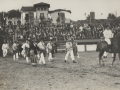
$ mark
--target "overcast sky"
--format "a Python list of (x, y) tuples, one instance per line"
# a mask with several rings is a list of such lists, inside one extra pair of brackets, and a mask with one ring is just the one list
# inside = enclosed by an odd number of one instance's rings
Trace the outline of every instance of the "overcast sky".
[[(108, 14), (109, 13), (113, 13), (118, 16), (120, 16), (120, 0), (0, 0), (0, 11), (7, 11), (13, 9), (21, 9), (22, 6), (34, 6), (32, 5), (38, 3), (42, 2), (49, 3), (50, 5), (50, 10), (59, 9), (64, 9), (71, 10), (72, 14), (71, 15), (71, 19), (74, 20), (79, 20), (83, 19), (81, 20), (85, 19), (88, 14), (92, 11), (96, 12), (95, 13), (95, 18), (98, 19), (106, 18)], [(85, 15), (86, 12), (86, 17)]]

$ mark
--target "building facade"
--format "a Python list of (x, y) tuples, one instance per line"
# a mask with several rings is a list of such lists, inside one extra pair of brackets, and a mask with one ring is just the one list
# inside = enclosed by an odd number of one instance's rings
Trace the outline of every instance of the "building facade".
[(69, 10), (59, 9), (57, 9), (53, 11), (49, 11), (49, 13), (52, 19), (52, 23), (70, 23), (70, 19), (71, 11)]
[(37, 21), (40, 22), (44, 17), (44, 19), (48, 19), (48, 14), (50, 6), (50, 4), (45, 3), (41, 2), (41, 3), (34, 4), (33, 6), (26, 7), (22, 7), (21, 10), (21, 24), (23, 24), (24, 25), (26, 21), (27, 21), (32, 24), (33, 24)]
[(16, 25), (21, 24), (20, 19), (21, 18), (15, 18), (17, 17), (11, 18), (6, 17), (6, 23), (7, 25), (11, 24)]
[[(58, 9), (51, 11), (49, 11), (50, 5), (50, 4), (45, 3), (41, 2), (41, 3), (34, 4), (33, 6), (26, 7), (22, 7), (21, 10), (21, 23), (23, 26), (26, 22), (27, 21), (32, 24), (36, 24), (35, 25), (41, 22), (43, 19), (47, 21), (49, 17), (49, 21), (50, 20), (52, 19), (52, 23), (59, 23), (57, 22), (62, 23), (70, 23), (70, 17), (71, 11), (70, 10)], [(67, 15), (67, 19), (66, 17)]]

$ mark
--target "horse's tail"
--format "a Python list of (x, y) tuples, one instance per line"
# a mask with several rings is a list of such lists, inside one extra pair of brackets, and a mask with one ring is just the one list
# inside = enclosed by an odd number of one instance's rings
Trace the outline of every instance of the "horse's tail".
[(97, 52), (99, 52), (100, 51), (98, 47), (98, 46), (97, 44), (96, 51)]
[(96, 49), (97, 52), (102, 50), (107, 51), (108, 51), (107, 48), (108, 50), (108, 45), (106, 41), (101, 41), (99, 42), (98, 43)]
[(97, 43), (96, 52), (99, 52), (100, 50), (100, 46), (99, 48), (100, 41)]
[(104, 50), (101, 50), (99, 54), (99, 58), (101, 59), (104, 53)]

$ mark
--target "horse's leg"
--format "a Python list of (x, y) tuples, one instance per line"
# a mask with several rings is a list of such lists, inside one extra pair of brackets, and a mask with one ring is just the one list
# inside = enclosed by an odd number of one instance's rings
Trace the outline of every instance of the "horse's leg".
[(118, 53), (119, 57), (119, 61), (120, 59), (120, 53)]
[[(103, 61), (102, 58), (104, 51), (102, 49), (99, 54), (99, 65), (101, 65), (101, 59)], [(103, 62), (103, 63), (104, 63), (105, 62)]]
[[(101, 58), (103, 56), (104, 52), (103, 50), (101, 53)], [(102, 58), (101, 59), (103, 63), (104, 66), (104, 62)]]
[(116, 56), (116, 52), (114, 52), (114, 55), (112, 65), (113, 66), (114, 61), (115, 63)]
[(101, 57), (102, 59), (101, 54), (101, 50), (99, 53), (99, 65), (101, 65)]
[(101, 57), (99, 57), (99, 65), (101, 65)]

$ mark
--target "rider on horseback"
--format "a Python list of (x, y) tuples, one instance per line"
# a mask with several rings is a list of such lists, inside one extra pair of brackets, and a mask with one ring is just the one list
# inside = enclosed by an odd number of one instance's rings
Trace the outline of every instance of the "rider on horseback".
[[(110, 53), (112, 51), (111, 40), (112, 37), (113, 39), (113, 35), (112, 30), (111, 32), (109, 25), (103, 32), (104, 37), (106, 42), (108, 43), (108, 48)], [(106, 59), (107, 55), (107, 52), (104, 52), (104, 56)]]

